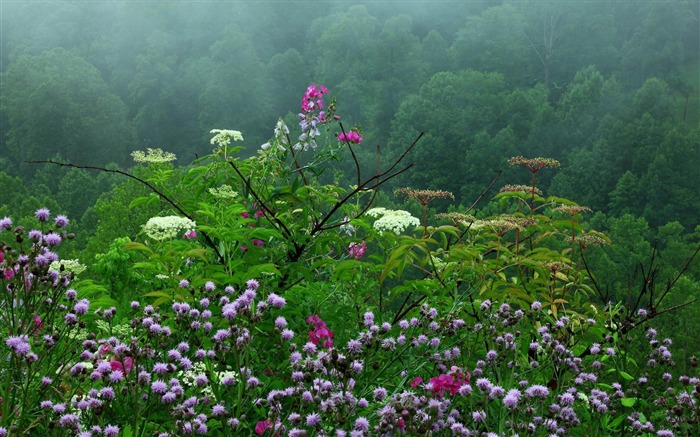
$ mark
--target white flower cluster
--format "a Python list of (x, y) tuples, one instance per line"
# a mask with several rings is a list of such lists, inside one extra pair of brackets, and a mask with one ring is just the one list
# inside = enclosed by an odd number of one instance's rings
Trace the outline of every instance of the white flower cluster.
[(238, 196), (238, 193), (232, 189), (231, 185), (224, 184), (217, 188), (210, 188), (209, 191), (213, 196), (219, 199), (232, 199)]
[(195, 228), (196, 224), (195, 222), (187, 218), (176, 216), (166, 216), (164, 217), (152, 217), (143, 227), (143, 231), (151, 238), (158, 241), (161, 241), (175, 237), (180, 231), (186, 231)]
[(159, 163), (164, 163), (173, 161), (177, 159), (175, 154), (170, 152), (166, 152), (159, 148), (155, 149), (147, 148), (147, 152), (145, 153), (142, 151), (135, 151), (131, 153), (134, 161), (138, 163), (150, 163), (154, 164)]
[(407, 228), (410, 226), (417, 226), (420, 224), (420, 220), (412, 215), (408, 212), (403, 210), (391, 210), (382, 207), (378, 208), (373, 208), (367, 211), (366, 214), (373, 217), (382, 216), (374, 222), (373, 227), (381, 232), (386, 231), (390, 231), (396, 234), (400, 234)]
[(62, 265), (65, 273), (72, 272), (76, 276), (86, 270), (87, 267), (79, 262), (79, 260), (75, 259), (66, 259), (62, 260), (53, 261), (50, 265), (50, 269), (55, 270), (61, 272), (61, 267)]
[(240, 131), (232, 130), (228, 130), (214, 129), (209, 132), (215, 134), (210, 141), (211, 144), (215, 144), (221, 147), (230, 145), (231, 140), (236, 141), (243, 141), (244, 139)]

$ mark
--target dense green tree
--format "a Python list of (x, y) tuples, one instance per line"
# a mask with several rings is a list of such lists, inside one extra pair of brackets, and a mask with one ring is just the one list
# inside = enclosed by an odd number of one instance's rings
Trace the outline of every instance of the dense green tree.
[(83, 59), (63, 49), (57, 48), (36, 56), (23, 56), (13, 63), (2, 77), (2, 114), (6, 121), (5, 143), (6, 153), (18, 170), (26, 176), (30, 173), (23, 161), (45, 159), (58, 153), (72, 162), (85, 163), (87, 158), (96, 163), (123, 162), (128, 149), (134, 142), (133, 130), (126, 117), (126, 107), (109, 89), (98, 71)]

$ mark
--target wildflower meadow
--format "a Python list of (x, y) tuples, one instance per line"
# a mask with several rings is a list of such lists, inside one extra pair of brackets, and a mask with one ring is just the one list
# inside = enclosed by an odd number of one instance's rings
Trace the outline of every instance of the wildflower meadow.
[[(246, 132), (212, 129), (212, 154), (175, 166), (176, 155), (157, 148), (134, 153), (134, 171), (103, 169), (138, 181), (148, 192), (131, 199), (130, 212), (159, 204), (158, 214), (143, 222), (137, 239), (122, 238), (111, 243), (113, 253), (128, 254), (110, 274), (114, 279), (138, 274), (127, 286), (106, 291), (106, 285), (84, 277), (86, 269), (101, 268), (61, 257), (61, 246), (72, 238), (71, 218), (41, 207), (31, 228), (15, 224), (11, 216), (0, 219), (0, 414), (0, 436), (160, 437), (190, 435), (215, 436), (695, 436), (700, 428), (700, 377), (695, 356), (679, 367), (672, 339), (657, 335), (653, 319), (668, 309), (664, 301), (683, 272), (667, 284), (648, 283), (626, 302), (610, 301), (587, 263), (587, 251), (616, 243), (583, 222), (590, 209), (536, 186), (541, 173), (556, 171), (558, 161), (542, 157), (514, 157), (508, 162), (532, 180), (529, 185), (484, 186), (485, 208), (457, 208), (452, 193), (420, 186), (385, 190), (395, 177), (411, 170), (411, 150), (421, 137), (387, 157), (378, 150), (376, 163), (357, 160), (356, 148), (369, 147), (360, 127), (346, 125), (327, 87), (311, 84), (302, 97), (297, 120), (280, 119), (272, 129), (272, 137), (251, 158), (240, 158)], [(342, 183), (339, 172), (353, 182)]]

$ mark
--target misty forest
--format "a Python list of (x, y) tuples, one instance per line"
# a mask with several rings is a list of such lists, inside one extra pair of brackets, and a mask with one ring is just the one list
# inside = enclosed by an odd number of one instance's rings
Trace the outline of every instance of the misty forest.
[(333, 1), (1, 1), (0, 11), (0, 436), (419, 436), (697, 436), (700, 431), (700, 4), (697, 0)]

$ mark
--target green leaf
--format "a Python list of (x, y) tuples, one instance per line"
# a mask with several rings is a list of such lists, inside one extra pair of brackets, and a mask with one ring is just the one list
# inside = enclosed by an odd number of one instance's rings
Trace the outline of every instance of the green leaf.
[(624, 371), (619, 371), (619, 375), (624, 379), (628, 381), (630, 381), (634, 379), (630, 374)]
[(626, 407), (631, 407), (635, 405), (637, 400), (637, 398), (622, 398), (621, 400), (621, 404)]

